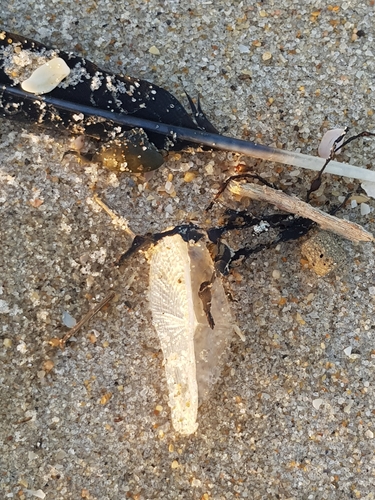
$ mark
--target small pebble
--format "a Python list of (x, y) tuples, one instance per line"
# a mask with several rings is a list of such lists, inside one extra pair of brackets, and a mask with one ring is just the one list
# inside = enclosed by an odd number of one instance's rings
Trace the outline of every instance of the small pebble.
[(281, 275), (281, 272), (279, 270), (275, 269), (274, 271), (273, 269), (272, 276), (275, 279), (280, 279)]
[(196, 176), (196, 173), (192, 171), (189, 171), (185, 173), (184, 178), (184, 182), (188, 183), (193, 181)]
[(312, 403), (315, 409), (319, 410), (320, 406), (324, 403), (324, 400), (320, 398), (313, 400), (313, 402)]
[(51, 371), (53, 369), (54, 365), (53, 361), (49, 359), (44, 362), (42, 367), (45, 372), (47, 373)]
[(249, 47), (241, 44), (238, 47), (239, 51), (241, 54), (244, 53), (249, 53), (250, 51)]
[(10, 309), (6, 301), (1, 299), (0, 302), (0, 314), (5, 314), (9, 313)]
[(45, 497), (46, 499), (46, 495), (41, 489), (37, 490), (31, 490), (25, 489), (24, 491), (35, 497), (43, 500)]
[(36, 459), (37, 457), (38, 459), (38, 454), (34, 453), (36, 452), (30, 451), (28, 453), (28, 460), (31, 461)]
[(344, 407), (343, 411), (345, 411), (343, 412), (349, 414), (351, 410), (351, 408), (353, 404), (353, 402), (351, 401)]
[(361, 203), (360, 206), (360, 211), (362, 216), (368, 215), (371, 211), (371, 210), (370, 206), (366, 203)]
[(373, 439), (374, 435), (374, 433), (370, 430), (369, 429), (365, 432), (365, 436), (369, 439)]
[(201, 487), (202, 483), (199, 479), (193, 478), (191, 481), (191, 486), (194, 487)]
[(10, 348), (12, 345), (12, 340), (8, 338), (6, 338), (3, 340), (3, 344), (5, 348)]
[(27, 352), (27, 348), (25, 342), (21, 341), (17, 346), (17, 352), (18, 350), (21, 354), (25, 354)]
[(262, 59), (263, 61), (267, 61), (271, 59), (272, 58), (272, 54), (269, 52), (265, 52), (264, 54), (263, 52)]
[(352, 347), (350, 346), (344, 349), (344, 351), (345, 355), (349, 357), (351, 356), (352, 351)]
[(112, 393), (108, 392), (106, 393), (102, 396), (100, 400), (100, 404), (105, 405), (108, 403), (112, 396)]
[(149, 50), (149, 54), (150, 53), (154, 55), (160, 55), (160, 53), (159, 49), (155, 46), (151, 46)]
[(205, 170), (207, 175), (213, 175), (214, 171), (214, 163), (212, 162), (210, 162), (205, 165)]
[(73, 328), (76, 324), (76, 320), (66, 311), (63, 311), (62, 317), (62, 321), (65, 326), (69, 328)]

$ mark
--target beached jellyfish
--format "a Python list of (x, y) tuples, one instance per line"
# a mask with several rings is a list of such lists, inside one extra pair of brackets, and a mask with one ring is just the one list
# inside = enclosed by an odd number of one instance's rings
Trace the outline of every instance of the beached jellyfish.
[(173, 428), (178, 432), (187, 435), (194, 433), (198, 426), (197, 422), (198, 406), (207, 397), (212, 386), (220, 376), (223, 357), (228, 342), (235, 327), (227, 298), (220, 278), (216, 277), (212, 259), (207, 249), (205, 238), (195, 242), (187, 242), (178, 234), (163, 238), (150, 252), (150, 283), (149, 298), (154, 326), (159, 338), (164, 358)]

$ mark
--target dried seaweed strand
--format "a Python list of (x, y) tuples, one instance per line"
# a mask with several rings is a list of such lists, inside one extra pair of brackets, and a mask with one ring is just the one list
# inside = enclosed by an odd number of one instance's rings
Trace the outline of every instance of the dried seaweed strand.
[(290, 196), (280, 191), (267, 186), (262, 186), (251, 183), (242, 184), (236, 181), (232, 180), (228, 186), (229, 191), (233, 194), (268, 203), (274, 205), (279, 209), (314, 221), (323, 229), (328, 230), (345, 238), (352, 241), (375, 241), (374, 236), (359, 225), (355, 223), (335, 217), (309, 205), (298, 198)]
[(104, 299), (93, 307), (76, 325), (65, 334), (63, 338), (59, 340), (59, 346), (62, 350), (65, 346), (66, 342), (80, 330), (82, 326), (86, 323), (96, 314), (109, 302), (115, 297), (116, 293), (112, 290)]

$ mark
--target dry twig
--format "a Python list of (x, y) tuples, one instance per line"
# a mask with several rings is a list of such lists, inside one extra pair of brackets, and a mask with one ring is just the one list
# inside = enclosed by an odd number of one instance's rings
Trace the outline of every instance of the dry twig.
[(335, 217), (309, 205), (298, 198), (290, 196), (279, 190), (276, 190), (268, 186), (261, 186), (256, 184), (250, 183), (243, 184), (233, 180), (227, 185), (231, 193), (237, 195), (260, 201), (266, 202), (275, 206), (279, 209), (298, 216), (309, 219), (317, 223), (321, 228), (332, 232), (352, 241), (375, 241), (374, 236), (359, 225), (355, 223)]

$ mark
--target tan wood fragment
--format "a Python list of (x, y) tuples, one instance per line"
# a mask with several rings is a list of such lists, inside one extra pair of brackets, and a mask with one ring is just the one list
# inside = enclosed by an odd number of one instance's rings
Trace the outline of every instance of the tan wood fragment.
[(281, 191), (269, 187), (251, 183), (242, 183), (233, 180), (229, 183), (228, 188), (232, 194), (250, 198), (254, 200), (266, 202), (271, 204), (283, 211), (312, 220), (318, 224), (321, 228), (332, 232), (352, 241), (374, 241), (375, 239), (373, 235), (358, 224), (338, 218), (313, 207), (307, 203), (294, 196), (290, 196)]

